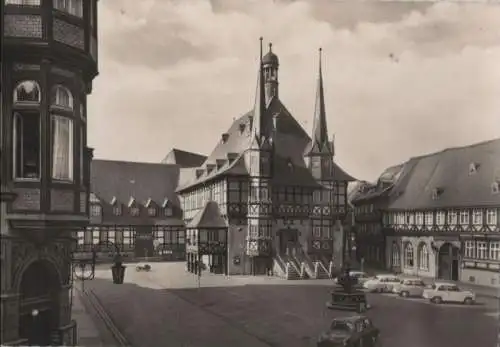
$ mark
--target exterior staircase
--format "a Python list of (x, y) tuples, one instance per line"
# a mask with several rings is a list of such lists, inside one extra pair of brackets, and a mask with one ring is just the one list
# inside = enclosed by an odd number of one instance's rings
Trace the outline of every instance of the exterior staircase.
[(319, 261), (315, 261), (314, 264), (314, 268), (315, 278), (318, 279), (325, 279), (332, 278), (331, 272), (330, 272), (329, 268), (327, 269), (323, 263), (324, 262)]
[(274, 257), (273, 264), (273, 273), (277, 276), (289, 280), (297, 280), (302, 278), (301, 272), (301, 268), (297, 264), (291, 257), (285, 254), (280, 254)]

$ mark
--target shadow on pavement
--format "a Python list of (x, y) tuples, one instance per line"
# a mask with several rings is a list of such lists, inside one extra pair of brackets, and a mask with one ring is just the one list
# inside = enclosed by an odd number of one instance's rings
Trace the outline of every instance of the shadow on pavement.
[[(348, 312), (327, 310), (326, 305), (332, 285), (303, 285), (299, 283), (229, 285), (220, 284), (197, 288), (176, 288), (164, 289), (161, 273), (141, 273), (140, 285), (133, 283), (117, 285), (106, 279), (98, 278), (85, 284), (97, 297), (117, 328), (125, 335), (132, 345), (144, 347), (155, 346), (217, 347), (226, 346), (256, 347), (265, 346), (302, 347), (315, 346), (316, 339), (320, 332), (328, 327), (333, 317), (356, 314)], [(368, 294), (368, 303), (374, 307), (366, 313), (381, 331), (381, 342), (384, 347), (446, 347), (493, 346), (497, 339), (497, 321), (486, 316), (483, 308), (460, 307), (445, 305), (431, 305), (417, 301), (398, 299), (384, 295)]]

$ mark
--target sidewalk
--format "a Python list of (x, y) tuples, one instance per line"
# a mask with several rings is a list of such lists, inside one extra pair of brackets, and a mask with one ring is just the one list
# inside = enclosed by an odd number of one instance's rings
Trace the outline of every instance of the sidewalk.
[(82, 301), (83, 299), (79, 290), (75, 288), (73, 290), (73, 300), (72, 317), (77, 323), (77, 346), (88, 347), (103, 347), (107, 345), (103, 340), (99, 331), (95, 324), (95, 319), (87, 309)]

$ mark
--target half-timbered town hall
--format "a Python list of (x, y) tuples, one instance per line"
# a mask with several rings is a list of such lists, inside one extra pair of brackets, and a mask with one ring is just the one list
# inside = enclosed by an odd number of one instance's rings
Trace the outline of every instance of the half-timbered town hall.
[(92, 165), (91, 226), (78, 234), (80, 249), (90, 248), (104, 239), (117, 243), (131, 256), (139, 257), (169, 255), (171, 259), (186, 258), (188, 271), (196, 272), (201, 261), (211, 272), (231, 274), (259, 274), (270, 273), (285, 277), (320, 277), (341, 263), (343, 246), (342, 227), (346, 212), (346, 196), (347, 184), (354, 179), (334, 162), (335, 147), (328, 134), (320, 56), (315, 108), (311, 99), (311, 117), (314, 123), (311, 136), (301, 127), (281, 100), (279, 94), (279, 61), (270, 44), (268, 54), (260, 56), (257, 89), (254, 108), (233, 121), (228, 130), (221, 134), (212, 152), (207, 157), (174, 149), (160, 164), (133, 163), (94, 160)]

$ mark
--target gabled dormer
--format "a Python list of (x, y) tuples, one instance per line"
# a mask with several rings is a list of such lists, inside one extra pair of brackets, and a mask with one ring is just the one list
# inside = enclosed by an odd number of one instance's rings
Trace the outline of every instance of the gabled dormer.
[(152, 217), (156, 217), (158, 212), (158, 208), (156, 203), (150, 198), (148, 198), (148, 199), (144, 205), (144, 206), (147, 210), (148, 216)]
[(479, 170), (480, 164), (475, 162), (473, 162), (469, 164), (469, 175), (473, 175)]
[(122, 214), (122, 206), (121, 204), (117, 199), (114, 195), (110, 202), (110, 204), (112, 207), (113, 215), (117, 216), (121, 216)]
[(91, 192), (89, 195), (90, 213), (90, 215), (94, 217), (98, 217), (102, 215), (102, 207), (101, 200), (95, 195), (96, 194)]
[(173, 205), (171, 201), (167, 198), (165, 198), (162, 204), (162, 215), (165, 217), (172, 217), (173, 215)]
[(129, 210), (129, 214), (132, 216), (139, 216), (140, 212), (140, 208), (135, 198), (132, 196), (130, 198), (128, 203), (127, 206)]
[(432, 199), (434, 200), (438, 200), (443, 193), (444, 191), (445, 190), (441, 187), (435, 187), (432, 191)]
[(494, 181), (491, 185), (491, 190), (492, 194), (499, 194), (500, 192), (500, 180), (498, 180)]

